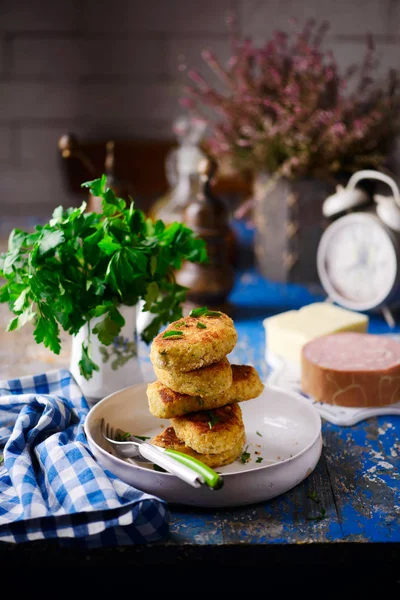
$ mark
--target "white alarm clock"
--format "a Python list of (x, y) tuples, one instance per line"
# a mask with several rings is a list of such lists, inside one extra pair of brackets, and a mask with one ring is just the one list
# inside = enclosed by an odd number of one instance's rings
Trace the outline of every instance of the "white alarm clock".
[[(400, 306), (400, 193), (398, 187), (392, 178), (378, 171), (366, 170), (355, 173), (350, 179), (346, 188), (337, 188), (337, 193), (325, 200), (323, 207), (324, 216), (330, 218), (347, 213), (330, 223), (321, 237), (317, 253), (317, 266), (320, 279), (329, 299), (346, 308), (358, 311), (380, 310), (391, 327), (395, 325), (393, 310)], [(393, 196), (374, 195), (372, 207), (369, 203), (367, 193), (355, 186), (363, 179), (375, 179), (388, 184), (392, 189)]]

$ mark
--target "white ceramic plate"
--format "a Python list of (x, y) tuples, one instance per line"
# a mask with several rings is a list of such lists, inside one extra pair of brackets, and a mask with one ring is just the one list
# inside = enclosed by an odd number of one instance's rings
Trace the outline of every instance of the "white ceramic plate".
[[(90, 448), (100, 464), (131, 485), (146, 492), (157, 496), (171, 503), (203, 507), (218, 507), (239, 506), (265, 501), (286, 492), (304, 480), (314, 469), (320, 457), (322, 445), (320, 416), (313, 406), (298, 394), (268, 385), (258, 398), (241, 403), (246, 435), (246, 451), (251, 454), (249, 462), (243, 463), (239, 460), (216, 470), (224, 476), (224, 486), (219, 490), (213, 491), (203, 486), (195, 489), (172, 474), (155, 471), (152, 464), (116, 457), (100, 433), (101, 418), (105, 419), (111, 424), (135, 435), (154, 436), (170, 425), (169, 420), (156, 418), (149, 412), (146, 391), (146, 384), (123, 389), (106, 397), (91, 408), (85, 422), (85, 430)], [(262, 462), (256, 462), (261, 456)]]

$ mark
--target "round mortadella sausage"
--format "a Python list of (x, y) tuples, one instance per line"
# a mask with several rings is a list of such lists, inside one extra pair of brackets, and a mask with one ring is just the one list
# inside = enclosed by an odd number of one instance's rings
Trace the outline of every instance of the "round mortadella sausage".
[(318, 401), (330, 404), (351, 407), (368, 407), (389, 405), (400, 401), (400, 344), (389, 337), (364, 333), (343, 332), (317, 338), (304, 345), (302, 349), (301, 370), (301, 387), (303, 392), (310, 395)]

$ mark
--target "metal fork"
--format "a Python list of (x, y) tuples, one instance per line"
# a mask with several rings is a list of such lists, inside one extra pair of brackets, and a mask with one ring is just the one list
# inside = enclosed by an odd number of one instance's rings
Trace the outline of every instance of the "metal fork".
[[(140, 456), (152, 462), (196, 488), (204, 485), (213, 490), (219, 490), (223, 485), (223, 480), (222, 476), (200, 461), (188, 455), (175, 450), (162, 448), (149, 443), (138, 438), (119, 429), (114, 428), (102, 418), (101, 423), (101, 431), (103, 436), (121, 457), (128, 458), (136, 456)], [(121, 442), (121, 438), (126, 438), (122, 441)]]

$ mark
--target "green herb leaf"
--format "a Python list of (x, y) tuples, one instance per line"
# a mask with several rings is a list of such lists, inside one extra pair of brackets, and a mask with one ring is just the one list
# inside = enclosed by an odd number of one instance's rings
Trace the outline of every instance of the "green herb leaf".
[(174, 337), (178, 336), (179, 337), (183, 336), (183, 332), (178, 330), (169, 330), (164, 333), (162, 337), (165, 338)]
[(88, 380), (91, 378), (94, 371), (99, 371), (99, 367), (90, 359), (89, 353), (88, 346), (82, 343), (82, 352), (81, 359), (78, 364), (80, 369), (80, 372), (83, 377)]
[(147, 292), (145, 298), (145, 304), (143, 308), (144, 311), (151, 311), (153, 305), (156, 301), (158, 297), (159, 293), (159, 288), (157, 283), (155, 282), (151, 282), (148, 287)]
[(197, 318), (198, 317), (202, 316), (209, 311), (207, 307), (202, 307), (200, 308), (192, 309), (189, 314), (189, 316)]
[(93, 329), (93, 333), (97, 335), (100, 342), (105, 345), (110, 345), (113, 341), (115, 337), (117, 337), (125, 323), (124, 319), (120, 313), (116, 308), (112, 308), (108, 313), (106, 317), (96, 325)]
[(19, 317), (16, 317), (12, 319), (8, 324), (6, 331), (9, 332), (16, 330), (20, 328), (19, 321)]
[(9, 236), (8, 243), (8, 244), (9, 251), (15, 250), (19, 250), (26, 240), (28, 236), (28, 234), (18, 229), (13, 229)]
[(62, 231), (58, 230), (51, 231), (47, 230), (43, 230), (43, 235), (38, 244), (38, 248), (39, 254), (43, 254), (55, 248), (61, 244), (64, 240), (64, 235)]
[(128, 432), (118, 432), (115, 436), (115, 440), (118, 441), (128, 441), (131, 436), (132, 435)]
[(40, 343), (43, 342), (46, 347), (56, 354), (59, 354), (61, 349), (61, 342), (59, 336), (59, 328), (52, 312), (42, 307), (42, 314), (37, 316), (36, 321), (36, 325), (33, 333), (36, 343)]
[(251, 454), (247, 451), (248, 447), (248, 445), (245, 449), (245, 451), (241, 454), (240, 459), (240, 460), (243, 464), (247, 463), (250, 459)]
[(98, 244), (98, 247), (106, 253), (104, 254), (110, 255), (114, 253), (116, 251), (121, 249), (121, 245), (120, 244), (115, 242), (111, 237), (112, 236), (107, 236), (101, 240)]
[(2, 259), (2, 263), (1, 272), (5, 277), (13, 274), (14, 265), (18, 260), (20, 256), (20, 250), (17, 248), (9, 251), (8, 254), (3, 255)]
[(258, 463), (261, 463), (263, 461), (263, 457), (259, 457), (261, 456), (257, 457), (256, 461), (254, 462)]
[(157, 257), (155, 256), (151, 256), (150, 261), (150, 271), (152, 276), (154, 276), (157, 266)]
[(7, 327), (7, 331), (11, 331), (20, 329), (23, 326), (28, 322), (32, 320), (34, 316), (34, 314), (32, 310), (32, 307), (28, 307), (24, 312), (10, 321)]
[(313, 492), (309, 492), (308, 497), (308, 498), (312, 500), (316, 503), (319, 503), (320, 501), (319, 497), (318, 496), (316, 491), (311, 491)]
[(210, 420), (208, 422), (209, 427), (211, 430), (213, 426), (220, 421), (220, 418), (213, 412), (209, 412), (208, 415)]
[[(34, 324), (34, 339), (56, 353), (61, 352), (60, 328), (70, 335), (76, 335), (81, 327), (96, 317), (103, 317), (91, 333), (106, 347), (120, 332), (123, 320), (118, 310), (119, 305), (134, 306), (141, 299), (154, 318), (141, 333), (141, 339), (148, 345), (163, 327), (182, 318), (182, 308), (188, 289), (177, 284), (174, 277), (175, 270), (185, 261), (206, 262), (206, 244), (181, 222), (166, 226), (161, 220), (154, 223), (140, 210), (134, 208), (133, 201), (128, 207), (125, 199), (117, 197), (113, 190), (107, 187), (107, 178), (105, 174), (100, 178), (82, 184), (92, 195), (101, 199), (102, 211), (87, 213), (85, 201), (79, 208), (57, 206), (48, 223), (42, 226), (37, 225), (32, 233), (15, 229), (10, 233), (8, 250), (0, 256), (0, 277), (6, 281), (0, 288), (0, 302), (7, 303), (14, 315), (8, 326), (9, 331), (17, 330), (32, 319)], [(90, 342), (84, 349), (81, 368), (89, 376), (93, 368)]]
[(263, 437), (261, 433), (258, 431), (256, 431), (256, 434), (261, 437)]
[(311, 516), (307, 517), (307, 520), (312, 521), (318, 521), (323, 520), (326, 516), (326, 511), (324, 507), (321, 507), (320, 512), (319, 514), (315, 516)]
[(196, 327), (200, 329), (206, 329), (207, 327), (207, 326), (199, 321), (196, 323)]
[(105, 190), (106, 184), (107, 179), (106, 174), (103, 174), (101, 178), (91, 181), (85, 182), (81, 184), (81, 187), (89, 188), (92, 195), (96, 197), (99, 197), (103, 195)]
[(16, 301), (14, 302), (13, 309), (14, 312), (17, 313), (22, 311), (26, 303), (27, 297), (28, 292), (29, 294), (30, 288), (28, 287), (21, 292)]
[(189, 316), (196, 318), (203, 316), (210, 317), (219, 317), (223, 314), (222, 313), (218, 311), (212, 311), (207, 309), (209, 308), (205, 307), (200, 307), (202, 308), (193, 309), (190, 311)]

